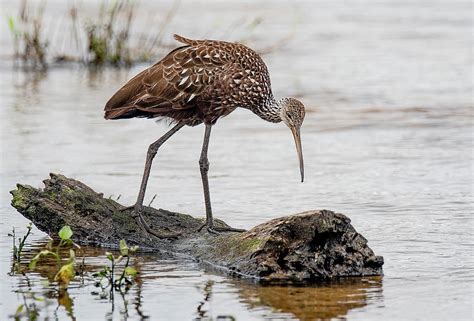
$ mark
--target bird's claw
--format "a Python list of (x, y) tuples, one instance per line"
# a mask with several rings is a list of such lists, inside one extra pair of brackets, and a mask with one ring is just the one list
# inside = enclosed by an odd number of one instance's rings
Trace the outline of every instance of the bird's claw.
[[(158, 233), (154, 232), (146, 222), (142, 216), (143, 208), (144, 207), (140, 206), (134, 205), (136, 206), (132, 206), (133, 210), (131, 214), (132, 217), (136, 219), (137, 223), (148, 235), (149, 236), (151, 235), (156, 237), (160, 239), (175, 239), (182, 235), (181, 233), (170, 233), (166, 234), (162, 233)], [(151, 240), (151, 237), (148, 238)]]
[(241, 229), (229, 227), (220, 227), (210, 226), (206, 223), (205, 222), (197, 231), (199, 232), (205, 227), (210, 234), (219, 235), (223, 232), (236, 232), (240, 233), (245, 232), (247, 231), (245, 229)]

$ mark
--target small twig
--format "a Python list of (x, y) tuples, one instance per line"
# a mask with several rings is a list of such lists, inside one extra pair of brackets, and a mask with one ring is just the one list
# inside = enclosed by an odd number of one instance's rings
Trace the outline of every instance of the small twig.
[(120, 289), (121, 286), (124, 281), (125, 277), (126, 269), (129, 265), (130, 257), (131, 256), (127, 255), (126, 260), (126, 262), (121, 274), (121, 275), (118, 281), (118, 288)]
[(27, 239), (28, 237), (31, 233), (32, 228), (32, 224), (30, 222), (27, 226), (27, 231), (25, 235), (21, 238), (17, 238), (19, 243), (17, 248), (16, 243), (16, 239), (15, 241), (16, 235), (14, 227), (12, 230), (12, 234), (8, 234), (13, 237), (12, 238), (13, 244), (13, 263), (12, 268), (10, 273), (13, 274), (15, 270), (19, 270), (19, 269), (21, 265), (21, 254), (24, 247)]
[(18, 264), (20, 264), (21, 258), (21, 254), (26, 241), (26, 240), (30, 234), (32, 229), (32, 225), (30, 222), (27, 226), (27, 233), (24, 235), (19, 244), (17, 255), (18, 260)]
[(151, 206), (151, 205), (157, 196), (157, 194), (155, 194), (152, 199), (148, 205), (150, 208)]
[(18, 250), (16, 246), (16, 236), (15, 229), (13, 226), (12, 230), (12, 234), (7, 234), (12, 237), (12, 241), (13, 257), (13, 263), (12, 265), (10, 274), (13, 275), (15, 270), (16, 265), (16, 261), (17, 253)]

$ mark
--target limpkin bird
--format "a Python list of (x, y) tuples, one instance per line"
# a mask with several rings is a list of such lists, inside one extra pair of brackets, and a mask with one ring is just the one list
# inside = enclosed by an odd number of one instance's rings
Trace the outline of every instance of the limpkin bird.
[(145, 192), (153, 160), (160, 146), (185, 125), (194, 126), (205, 123), (204, 141), (199, 162), (203, 186), (206, 212), (206, 227), (211, 234), (227, 231), (244, 231), (231, 228), (218, 228), (214, 226), (209, 189), (208, 176), (209, 163), (207, 155), (211, 129), (218, 119), (227, 115), (239, 107), (248, 109), (264, 120), (275, 123), (284, 122), (292, 131), (299, 159), (301, 181), (305, 180), (300, 133), (300, 128), (305, 116), (305, 106), (295, 98), (275, 99), (272, 93), (270, 79), (266, 65), (256, 52), (242, 44), (211, 40), (192, 40), (175, 34), (175, 39), (185, 45), (175, 49), (160, 61), (140, 73), (130, 80), (110, 98), (105, 107), (105, 119), (124, 119), (138, 117), (152, 118), (159, 117), (166, 118), (176, 125), (149, 146), (139, 193), (133, 212), (138, 222), (147, 232), (160, 238), (177, 236), (156, 233), (147, 224), (142, 215)]

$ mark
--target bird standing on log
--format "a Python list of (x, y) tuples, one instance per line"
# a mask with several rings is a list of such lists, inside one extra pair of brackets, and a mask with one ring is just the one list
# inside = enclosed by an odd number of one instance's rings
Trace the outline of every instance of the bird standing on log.
[(130, 80), (110, 98), (105, 107), (105, 119), (124, 119), (138, 117), (153, 118), (160, 117), (169, 119), (176, 125), (149, 146), (142, 181), (137, 200), (133, 208), (139, 224), (149, 233), (160, 238), (177, 237), (174, 235), (155, 233), (147, 224), (142, 215), (145, 192), (153, 160), (160, 146), (185, 125), (194, 126), (205, 123), (205, 132), (201, 155), (199, 162), (204, 192), (206, 211), (206, 228), (211, 233), (230, 231), (240, 232), (244, 230), (229, 228), (218, 228), (214, 226), (210, 197), (208, 177), (209, 164), (207, 155), (211, 129), (218, 119), (227, 115), (239, 107), (248, 109), (264, 120), (275, 123), (284, 122), (291, 130), (296, 144), (302, 183), (304, 179), (304, 169), (300, 133), (300, 129), (305, 116), (305, 108), (301, 102), (293, 98), (283, 98), (277, 101), (272, 94), (269, 74), (266, 65), (256, 52), (242, 44), (211, 40), (191, 40), (175, 34), (175, 39), (184, 45), (172, 51), (160, 61), (140, 73)]

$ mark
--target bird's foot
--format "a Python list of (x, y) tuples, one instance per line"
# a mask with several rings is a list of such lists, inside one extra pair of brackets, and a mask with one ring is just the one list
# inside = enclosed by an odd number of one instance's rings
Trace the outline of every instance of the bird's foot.
[[(243, 229), (228, 227), (211, 227), (210, 229), (211, 229), (215, 232), (219, 233), (220, 232), (236, 232), (240, 233), (248, 231), (244, 229)], [(207, 229), (209, 230), (209, 228)]]
[(128, 207), (120, 210), (122, 211), (133, 208), (131, 215), (136, 220), (138, 225), (146, 232), (149, 237), (150, 241), (151, 240), (151, 236), (153, 236), (160, 239), (175, 239), (182, 235), (179, 233), (158, 233), (152, 230), (143, 217), (142, 212), (143, 214), (143, 206), (141, 205), (136, 205), (134, 206)]
[(210, 234), (218, 235), (222, 233), (220, 232), (236, 232), (240, 233), (245, 232), (247, 231), (245, 229), (241, 229), (229, 227), (220, 227), (210, 226), (206, 223), (205, 222), (198, 230), (199, 233), (205, 226), (207, 230)]

